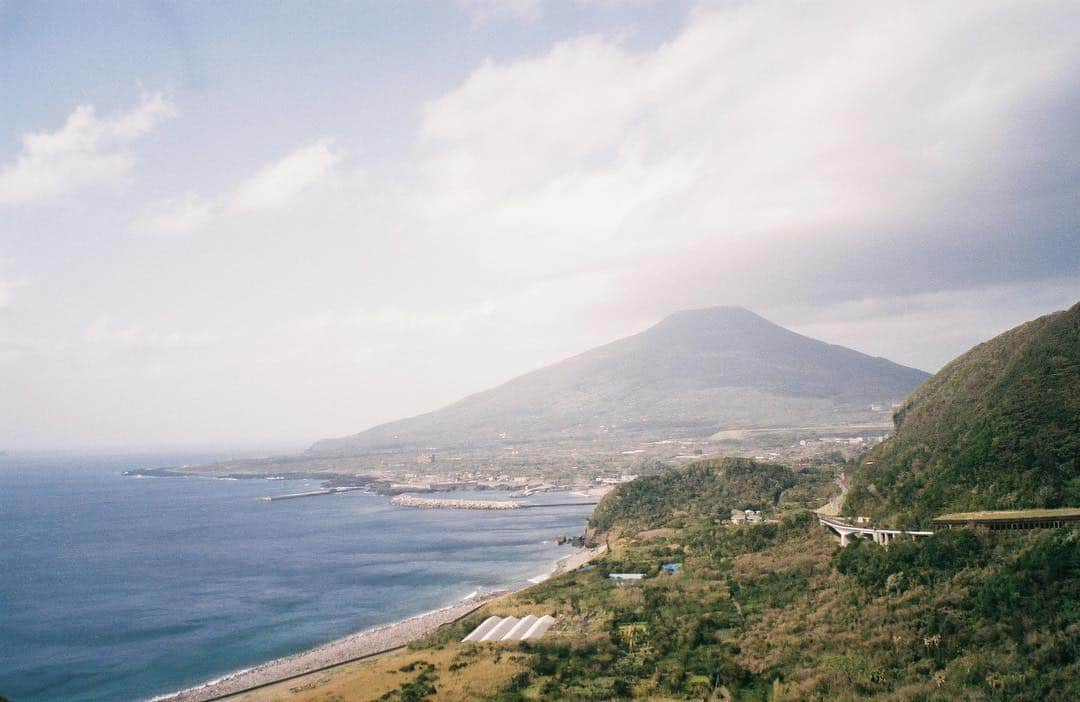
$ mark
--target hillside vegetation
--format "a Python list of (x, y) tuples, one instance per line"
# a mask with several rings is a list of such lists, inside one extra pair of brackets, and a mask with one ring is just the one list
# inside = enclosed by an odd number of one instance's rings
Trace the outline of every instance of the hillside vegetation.
[(900, 400), (928, 376), (924, 372), (796, 334), (741, 308), (719, 307), (676, 313), (647, 330), (530, 373), (436, 411), (376, 427), (352, 436), (316, 442), (308, 452), (313, 455), (337, 456), (404, 447), (481, 446), (509, 442), (588, 440), (603, 435), (707, 436), (720, 429), (816, 425), (878, 420), (868, 405)]
[(680, 469), (658, 475), (639, 478), (608, 494), (597, 506), (589, 520), (589, 527), (599, 531), (658, 528), (683, 525), (688, 519), (705, 518), (727, 519), (733, 509), (760, 509), (776, 505), (782, 493), (797, 483), (792, 469), (780, 465), (760, 463), (745, 458), (724, 458), (696, 462)]
[[(1080, 698), (1080, 529), (1060, 529), (1032, 533), (953, 531), (884, 547), (858, 540), (844, 549), (804, 506), (823, 500), (840, 465), (802, 472), (746, 461), (704, 461), (680, 471), (621, 485), (604, 500), (592, 525), (611, 550), (592, 564), (494, 602), (392, 656), (351, 665), (284, 684), (274, 699), (485, 700), (503, 702), (616, 699), (769, 701), (822, 700), (1030, 700), (1061, 702)], [(558, 623), (538, 641), (487, 644), (461, 643), (462, 638), (488, 616), (520, 616), (552, 614)], [(741, 505), (764, 506), (767, 522), (735, 527), (720, 516)], [(617, 586), (607, 576), (617, 572), (639, 572), (646, 577), (633, 585)], [(662, 564), (681, 563), (679, 574), (665, 574)]]
[[(589, 568), (555, 578), (489, 607), (413, 646), (418, 660), (447, 649), (485, 676), (483, 664), (498, 656), (521, 670), (496, 694), (471, 698), (495, 700), (725, 699), (738, 700), (1074, 700), (1080, 695), (1080, 540), (1075, 529), (1028, 534), (952, 531), (886, 548), (859, 540), (843, 550), (810, 512), (796, 507), (791, 495), (806, 495), (822, 484), (820, 475), (792, 474), (793, 483), (776, 498), (773, 478), (724, 489), (724, 480), (744, 481), (743, 469), (768, 468), (735, 462), (726, 470), (707, 465), (619, 487), (606, 503), (605, 523), (614, 535), (611, 552)], [(541, 641), (507, 645), (458, 644), (469, 630), (489, 615), (529, 614), (553, 614), (560, 623)], [(737, 528), (711, 516), (743, 500), (766, 505), (770, 522)], [(618, 587), (606, 577), (611, 572), (642, 572), (647, 577), (638, 584)], [(663, 574), (662, 563), (682, 563), (679, 575)], [(710, 501), (726, 491), (730, 496), (710, 509)], [(437, 683), (428, 699), (444, 698)], [(468, 676), (468, 666), (445, 673)]]
[(878, 521), (906, 525), (924, 525), (939, 513), (996, 509), (1080, 506), (1080, 303), (1070, 309), (1033, 320), (980, 345), (960, 356), (912, 393), (895, 415), (896, 433), (862, 460), (860, 467), (851, 477), (852, 487), (844, 510), (850, 515), (868, 515)]

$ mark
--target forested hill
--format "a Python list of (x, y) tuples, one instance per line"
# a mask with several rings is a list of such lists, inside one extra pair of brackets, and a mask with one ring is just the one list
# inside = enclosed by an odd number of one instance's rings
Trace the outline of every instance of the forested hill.
[(1080, 506), (1080, 303), (1069, 309), (1032, 320), (974, 348), (950, 363), (909, 397), (895, 414), (896, 434), (867, 455), (851, 479), (852, 487), (844, 508), (849, 515), (872, 515), (876, 520), (908, 525), (925, 524), (938, 513), (990, 509)]
[(317, 442), (309, 451), (316, 455), (354, 455), (373, 450), (404, 447), (430, 447), (591, 438), (625, 432), (669, 436), (706, 436), (720, 429), (817, 425), (872, 419), (869, 404), (899, 402), (929, 375), (921, 371), (799, 335), (736, 306), (677, 312), (647, 330), (527, 374), (434, 412), (378, 426), (351, 436)]
[(733, 509), (761, 509), (775, 505), (784, 491), (797, 483), (793, 471), (785, 466), (757, 462), (743, 458), (720, 458), (700, 461), (676, 470), (658, 475), (642, 477), (621, 486), (604, 497), (593, 512), (588, 525), (600, 532), (618, 528), (621, 532), (668, 526), (670, 521), (701, 518), (726, 518)]

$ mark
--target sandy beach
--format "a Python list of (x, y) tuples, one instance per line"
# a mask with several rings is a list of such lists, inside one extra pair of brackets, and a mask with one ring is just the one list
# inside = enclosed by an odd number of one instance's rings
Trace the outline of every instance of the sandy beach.
[[(434, 631), (444, 624), (460, 619), (484, 605), (509, 593), (505, 591), (497, 591), (475, 597), (429, 612), (353, 634), (306, 651), (241, 670), (192, 688), (154, 698), (154, 702), (205, 702), (238, 693), (248, 689), (398, 648)], [(592, 549), (581, 549), (558, 560), (549, 578), (568, 572), (583, 565), (603, 552), (605, 546)]]

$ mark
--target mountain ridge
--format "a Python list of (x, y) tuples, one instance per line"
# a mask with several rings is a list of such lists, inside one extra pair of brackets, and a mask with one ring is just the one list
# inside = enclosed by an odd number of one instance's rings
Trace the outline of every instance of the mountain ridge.
[(753, 428), (865, 418), (867, 404), (900, 400), (930, 374), (789, 331), (742, 307), (712, 307), (675, 312), (642, 332), (616, 340), (514, 378), (492, 388), (471, 395), (438, 410), (372, 427), (358, 434), (316, 442), (307, 452), (316, 455), (348, 455), (393, 448), (532, 441), (542, 439), (581, 440), (612, 432), (708, 435), (721, 428)]

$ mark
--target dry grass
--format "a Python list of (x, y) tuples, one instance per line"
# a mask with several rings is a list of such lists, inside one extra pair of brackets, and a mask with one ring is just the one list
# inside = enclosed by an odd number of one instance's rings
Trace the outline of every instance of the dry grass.
[(677, 531), (672, 528), (658, 528), (637, 532), (636, 537), (639, 541), (649, 541), (654, 539), (667, 537), (672, 535)]
[(374, 700), (416, 677), (420, 668), (410, 671), (401, 669), (426, 662), (435, 666), (437, 698), (448, 700), (475, 700), (491, 696), (507, 684), (514, 675), (524, 670), (525, 655), (506, 645), (452, 645), (440, 650), (401, 651), (365, 661), (347, 664), (248, 693), (228, 698), (232, 702), (366, 702)]

